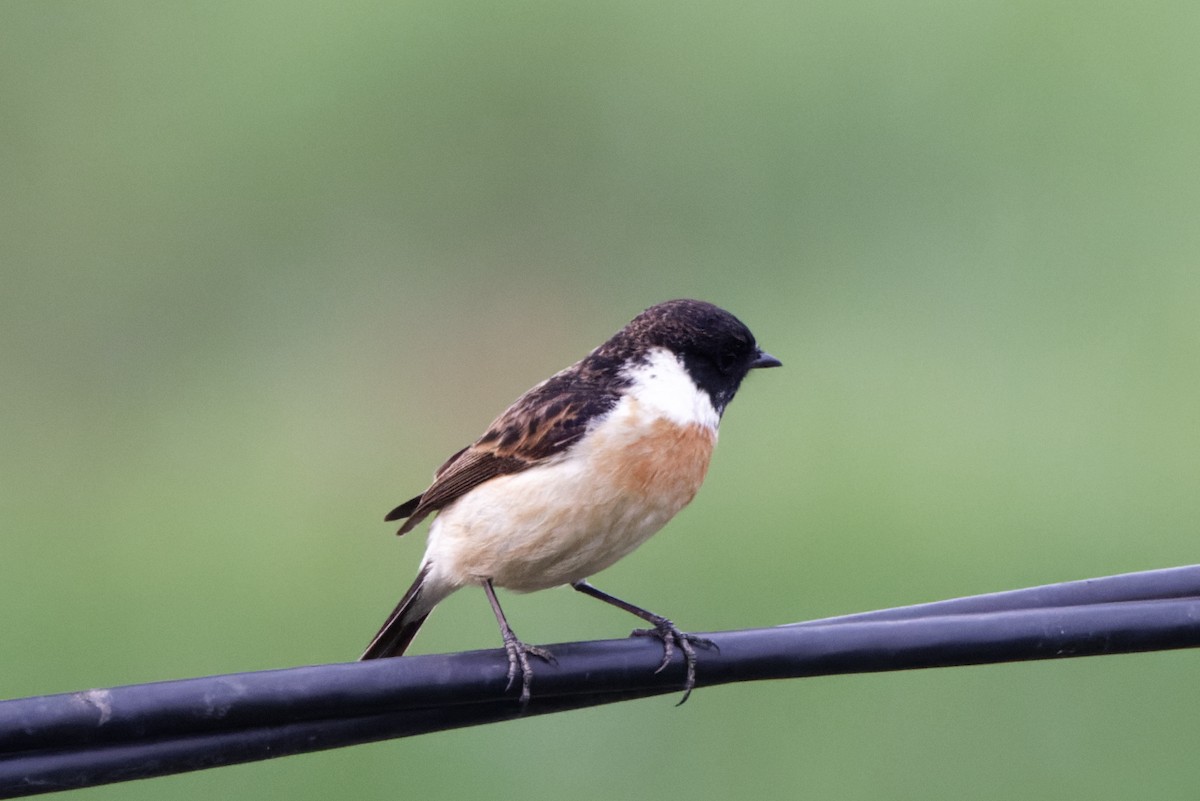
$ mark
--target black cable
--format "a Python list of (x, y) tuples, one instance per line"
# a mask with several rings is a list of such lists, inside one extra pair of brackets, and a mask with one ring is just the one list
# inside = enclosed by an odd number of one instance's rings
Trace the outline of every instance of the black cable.
[(798, 623), (786, 624), (792, 626), (809, 626), (869, 620), (896, 620), (948, 614), (964, 614), (1035, 608), (1046, 608), (1126, 601), (1161, 600), (1175, 598), (1200, 597), (1200, 564), (1079, 580), (979, 595)]
[[(684, 669), (679, 656), (662, 674), (653, 673), (661, 658), (661, 645), (648, 638), (550, 645), (558, 665), (537, 664), (531, 703), (522, 711), (514, 691), (505, 693), (507, 658), (501, 649), (207, 677), (0, 702), (0, 797), (11, 797), (226, 765), (679, 691)], [(720, 648), (700, 652), (697, 687), (744, 681), (1135, 652), (1200, 646), (1200, 565), (1082, 581), (770, 628), (704, 634)]]

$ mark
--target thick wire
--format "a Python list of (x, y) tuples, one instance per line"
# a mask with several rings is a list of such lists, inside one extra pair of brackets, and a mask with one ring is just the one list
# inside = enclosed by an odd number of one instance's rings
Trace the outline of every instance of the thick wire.
[[(679, 691), (685, 673), (681, 657), (656, 675), (662, 648), (649, 637), (551, 645), (557, 665), (537, 664), (532, 700), (522, 709), (514, 692), (505, 692), (508, 662), (503, 650), (409, 657), (207, 677), (20, 699), (0, 702), (0, 797), (14, 797), (220, 766), (554, 712)], [(1200, 646), (1200, 565), (1050, 585), (769, 628), (703, 634), (719, 647), (700, 652), (697, 688), (735, 682), (1137, 652)]]

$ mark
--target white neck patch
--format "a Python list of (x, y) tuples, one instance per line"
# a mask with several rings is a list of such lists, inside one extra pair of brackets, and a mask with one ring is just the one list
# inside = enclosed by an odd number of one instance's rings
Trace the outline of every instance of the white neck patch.
[(716, 431), (720, 418), (707, 392), (698, 388), (676, 355), (665, 348), (656, 348), (650, 351), (646, 361), (628, 369), (626, 373), (634, 383), (628, 392), (642, 407), (652, 410), (680, 425), (700, 425)]

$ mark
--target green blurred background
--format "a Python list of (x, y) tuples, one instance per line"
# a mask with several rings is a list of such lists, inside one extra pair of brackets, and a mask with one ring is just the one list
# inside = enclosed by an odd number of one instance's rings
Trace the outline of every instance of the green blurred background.
[[(596, 583), (698, 630), (747, 627), (1194, 561), (1200, 505), (1200, 8), (1194, 3), (802, 2), (8, 3), (0, 7), (0, 405), (0, 697), (354, 659), (412, 577), (424, 533), (397, 541), (381, 518), (526, 387), (582, 355), (647, 305), (674, 296), (697, 296), (733, 309), (786, 368), (752, 376), (730, 410), (706, 489), (665, 532)], [(701, 691), (680, 710), (670, 698), (81, 792), (88, 798), (832, 798), (1193, 798), (1200, 781), (1197, 654), (1178, 653), (734, 686)], [(563, 589), (503, 600), (518, 631), (531, 643), (625, 635), (627, 617)], [(499, 639), (482, 593), (460, 593), (441, 607), (415, 645), (417, 652), (493, 647)]]

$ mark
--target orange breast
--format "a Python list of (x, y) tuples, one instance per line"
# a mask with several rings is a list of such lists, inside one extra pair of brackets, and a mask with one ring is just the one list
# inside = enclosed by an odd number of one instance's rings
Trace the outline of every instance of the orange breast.
[(616, 485), (651, 502), (679, 509), (691, 501), (704, 480), (715, 442), (715, 432), (701, 425), (681, 425), (659, 417), (649, 422), (637, 438), (626, 442), (620, 450), (609, 451), (604, 468)]
[(460, 585), (482, 577), (491, 578), (499, 586), (522, 592), (573, 582), (605, 569), (643, 543), (692, 500), (704, 479), (716, 438), (716, 430), (702, 424), (681, 424), (638, 408), (636, 403), (628, 402), (589, 434), (580, 450), (563, 459), (494, 479), (479, 486), (442, 511), (432, 527), (428, 559)]

